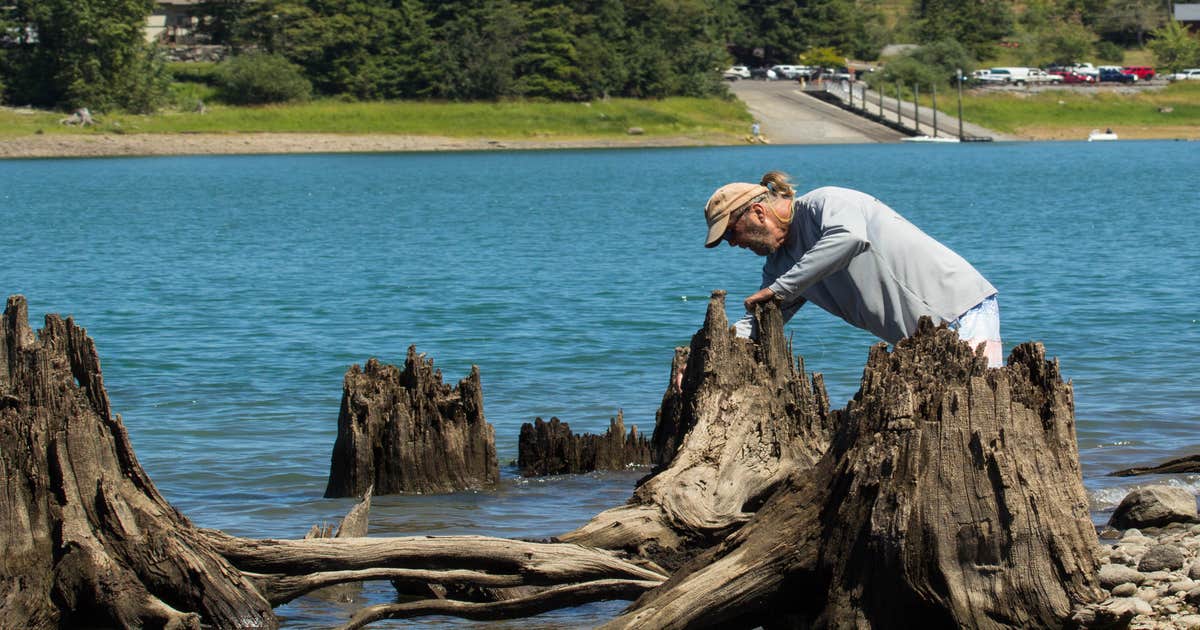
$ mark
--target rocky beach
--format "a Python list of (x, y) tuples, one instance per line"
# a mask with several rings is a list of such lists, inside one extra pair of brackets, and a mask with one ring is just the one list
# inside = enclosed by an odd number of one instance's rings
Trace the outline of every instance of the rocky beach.
[(1186, 489), (1163, 485), (1141, 487), (1127, 495), (1115, 512), (1107, 527), (1101, 531), (1098, 555), (1101, 565), (1099, 576), (1101, 586), (1109, 593), (1107, 599), (1075, 618), (1086, 627), (1126, 627), (1142, 630), (1200, 629), (1200, 526), (1197, 522), (1196, 498)]

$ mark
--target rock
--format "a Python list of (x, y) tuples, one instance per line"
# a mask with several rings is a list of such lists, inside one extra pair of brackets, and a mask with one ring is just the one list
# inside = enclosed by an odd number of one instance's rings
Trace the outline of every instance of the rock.
[(1176, 594), (1188, 592), (1197, 586), (1196, 581), (1185, 578), (1180, 580), (1171, 582), (1168, 587), (1168, 591)]
[(1184, 595), (1184, 600), (1190, 604), (1200, 606), (1200, 587), (1196, 587), (1189, 591)]
[(1116, 586), (1111, 590), (1111, 594), (1115, 597), (1129, 597), (1134, 596), (1137, 592), (1137, 585), (1131, 582), (1126, 582)]
[(1111, 589), (1116, 586), (1126, 583), (1140, 584), (1145, 581), (1145, 576), (1138, 571), (1125, 565), (1112, 564), (1102, 566), (1099, 572), (1099, 579), (1102, 587)]
[(1128, 494), (1121, 502), (1110, 518), (1109, 524), (1119, 529), (1134, 527), (1160, 527), (1173, 522), (1194, 522), (1197, 517), (1196, 498), (1187, 490), (1170, 486), (1158, 485), (1136, 489)]
[(1154, 604), (1161, 597), (1155, 588), (1149, 587), (1143, 587), (1138, 589), (1134, 596), (1136, 598), (1150, 604)]
[(1200, 615), (1191, 614), (1182, 616), (1175, 620), (1176, 625), (1187, 630), (1195, 630), (1196, 628), (1200, 628)]
[(642, 135), (645, 133), (643, 128), (639, 127), (631, 127), (627, 129), (627, 135)]
[(1187, 572), (1187, 576), (1193, 580), (1200, 580), (1200, 559), (1192, 563), (1189, 568)]
[(1177, 547), (1170, 545), (1158, 545), (1149, 549), (1142, 557), (1136, 569), (1141, 572), (1149, 572), (1165, 570), (1175, 570), (1183, 567), (1185, 559), (1183, 552)]

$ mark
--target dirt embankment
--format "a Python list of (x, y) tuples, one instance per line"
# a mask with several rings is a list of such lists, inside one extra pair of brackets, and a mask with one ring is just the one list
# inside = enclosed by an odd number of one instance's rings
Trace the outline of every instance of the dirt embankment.
[(660, 137), (630, 136), (626, 138), (598, 139), (521, 140), (470, 139), (428, 136), (254, 133), (239, 134), (110, 134), (95, 133), (77, 135), (53, 134), (0, 138), (0, 158), (204, 155), (445, 151), (471, 151), (513, 149), (615, 148), (728, 145), (729, 139), (682, 136)]

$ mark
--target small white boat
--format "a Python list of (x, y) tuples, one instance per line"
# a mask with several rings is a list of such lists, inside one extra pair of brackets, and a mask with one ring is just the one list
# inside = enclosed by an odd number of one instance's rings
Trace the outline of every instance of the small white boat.
[(918, 136), (900, 138), (902, 142), (921, 142), (944, 143), (958, 143), (960, 139), (952, 137), (933, 137), (925, 135)]
[(1114, 141), (1118, 139), (1118, 135), (1110, 129), (1103, 132), (1097, 129), (1091, 131), (1088, 137), (1088, 142), (1097, 141)]

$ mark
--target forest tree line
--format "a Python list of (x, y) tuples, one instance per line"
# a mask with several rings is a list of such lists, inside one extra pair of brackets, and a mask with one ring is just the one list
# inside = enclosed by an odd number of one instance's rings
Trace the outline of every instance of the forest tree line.
[[(613, 96), (645, 98), (724, 95), (719, 69), (734, 63), (761, 66), (797, 62), (816, 49), (840, 58), (874, 60), (887, 43), (933, 44), (918, 63), (967, 65), (993, 57), (1002, 45), (1017, 48), (1031, 65), (1070, 55), (1108, 59), (1122, 55), (1124, 47), (1138, 46), (1170, 20), (1163, 0), (922, 0), (885, 4), (883, 0), (502, 0), (436, 2), (431, 0), (210, 0), (194, 7), (199, 41), (227, 46), (243, 84), (292, 81), (296, 93), (363, 99), (487, 100), (521, 98), (579, 101)], [(0, 93), (6, 103), (151, 111), (160, 104), (171, 78), (159, 49), (143, 40), (144, 27), (154, 0), (10, 0), (0, 8)], [(268, 89), (264, 98), (280, 100)]]

